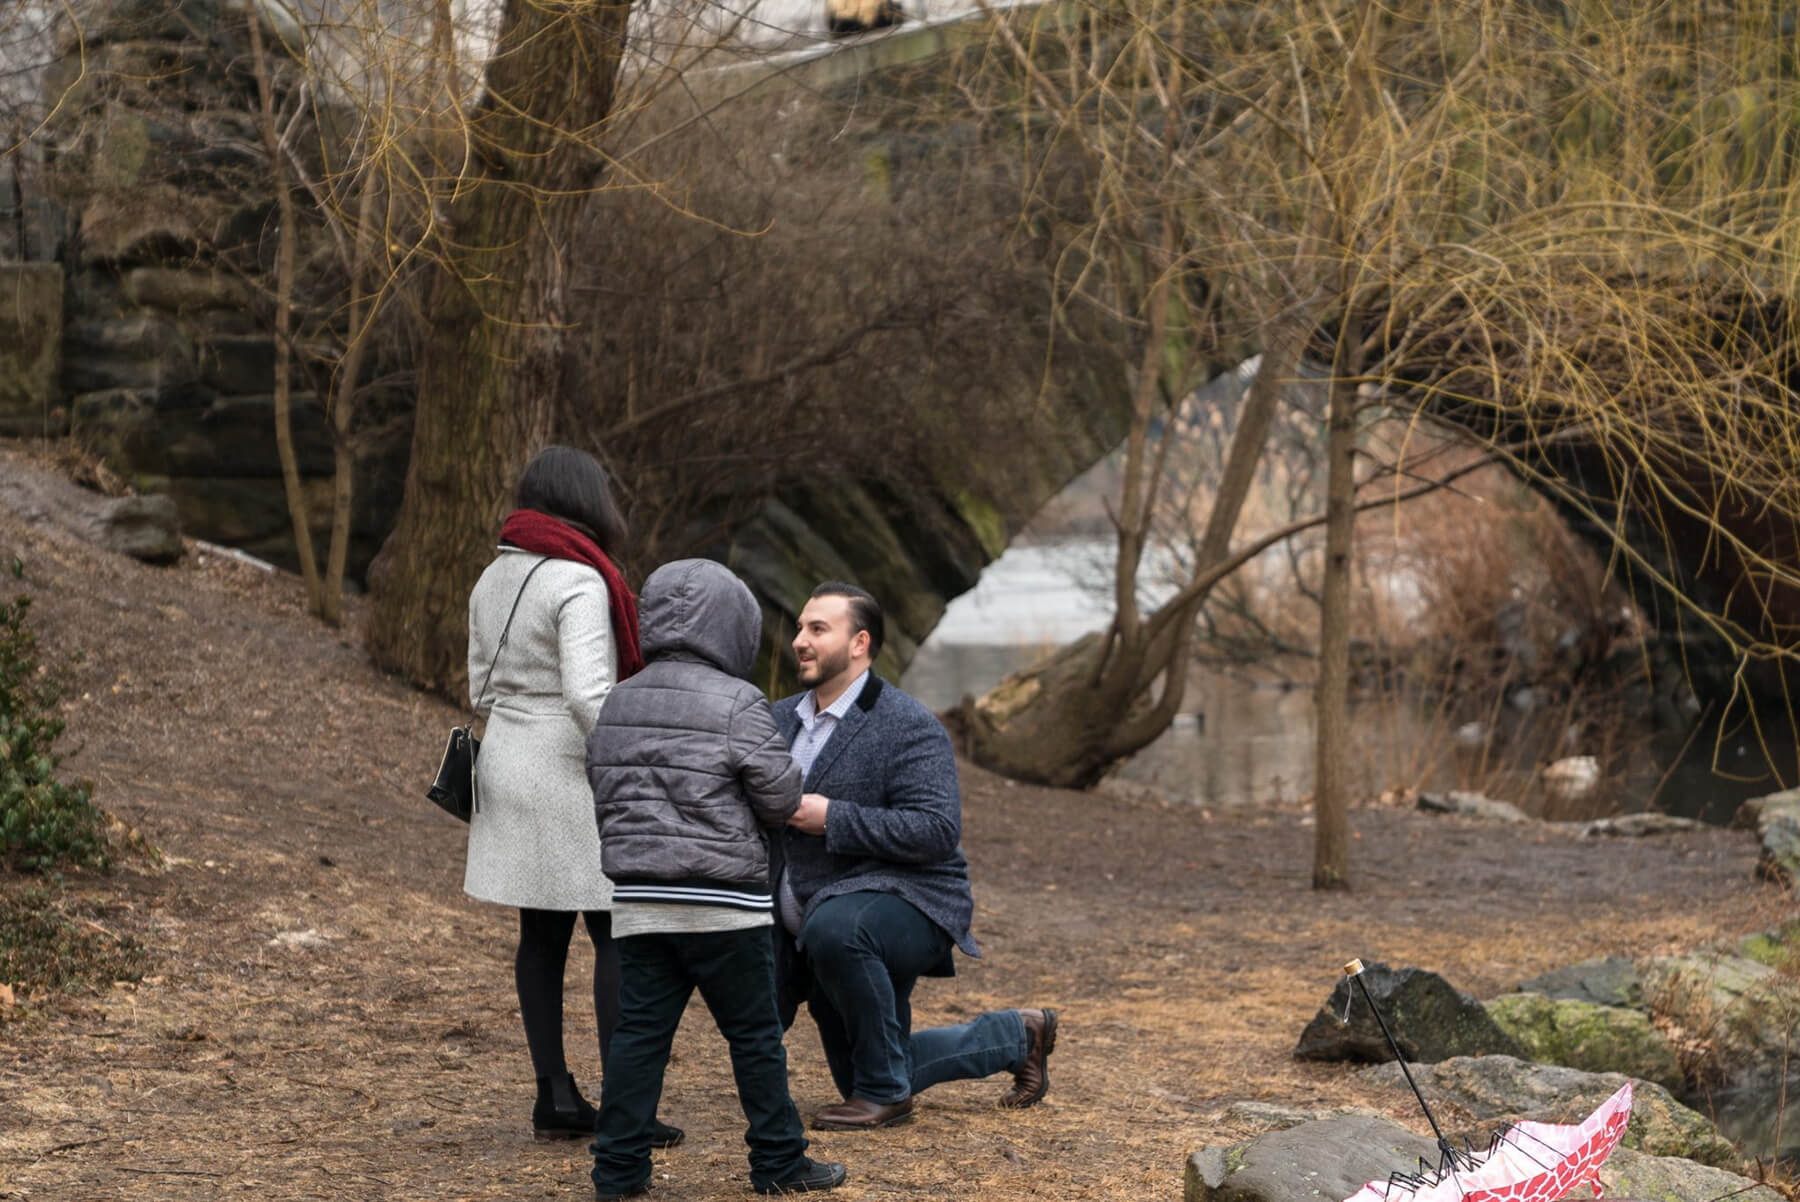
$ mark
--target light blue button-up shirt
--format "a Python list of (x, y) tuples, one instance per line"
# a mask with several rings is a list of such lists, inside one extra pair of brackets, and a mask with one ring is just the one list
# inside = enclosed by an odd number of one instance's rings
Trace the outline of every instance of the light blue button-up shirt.
[(830, 738), (838, 722), (856, 702), (868, 680), (869, 672), (865, 669), (824, 712), (817, 712), (815, 692), (809, 690), (798, 702), (795, 711), (801, 725), (790, 750), (804, 777), (810, 770), (818, 755)]
[[(865, 669), (823, 713), (817, 710), (815, 693), (809, 690), (797, 704), (795, 713), (801, 724), (790, 750), (792, 757), (801, 770), (803, 780), (834, 731), (838, 722), (856, 702), (867, 682), (869, 674)], [(784, 871), (776, 889), (775, 906), (778, 916), (788, 931), (798, 937), (801, 924), (801, 909), (788, 877)]]

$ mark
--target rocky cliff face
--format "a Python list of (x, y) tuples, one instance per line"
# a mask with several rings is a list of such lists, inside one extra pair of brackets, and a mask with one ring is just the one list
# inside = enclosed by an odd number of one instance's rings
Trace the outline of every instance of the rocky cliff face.
[[(32, 365), (0, 364), (0, 430), (13, 434), (74, 435), (140, 490), (170, 495), (188, 532), (291, 565), (297, 564), (273, 435), (274, 345), (271, 334), (274, 191), (256, 120), (245, 11), (222, 0), (108, 0), (83, 6), (80, 25), (59, 28), (56, 56), (41, 69), (43, 108), (51, 114), (17, 201), (17, 257), (41, 261), (7, 269), (9, 279), (29, 281), (33, 298), (0, 306), (0, 322), (29, 323)], [(352, 563), (366, 564), (386, 529), (406, 451), (403, 429), (361, 444)], [(328, 528), (332, 446), (316, 379), (302, 371), (294, 378), (293, 421), (297, 452), (316, 533)], [(319, 312), (335, 305), (329, 274), (314, 272), (297, 303)]]

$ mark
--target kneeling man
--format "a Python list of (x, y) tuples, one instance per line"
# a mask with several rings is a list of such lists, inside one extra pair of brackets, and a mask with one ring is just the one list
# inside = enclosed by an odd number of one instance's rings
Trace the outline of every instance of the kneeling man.
[(1010, 1071), (1014, 1080), (998, 1104), (1018, 1109), (1036, 1104), (1048, 1090), (1047, 1058), (1055, 1047), (1057, 1014), (1048, 1008), (983, 1013), (968, 1023), (913, 1032), (909, 997), (919, 976), (953, 976), (952, 947), (980, 956), (970, 930), (973, 904), (961, 835), (960, 791), (952, 746), (941, 724), (922, 704), (869, 671), (882, 643), (885, 623), (877, 600), (857, 586), (833, 582), (819, 585), (802, 611), (793, 645), (804, 692), (775, 704), (774, 718), (804, 776), (804, 795), (781, 840), (782, 867), (776, 884), (778, 960), (784, 1022), (790, 1023), (804, 1000), (817, 1024), (836, 1087), (845, 1100), (814, 1115), (816, 1128), (858, 1130), (886, 1126), (910, 1118), (914, 1095), (937, 1083)]

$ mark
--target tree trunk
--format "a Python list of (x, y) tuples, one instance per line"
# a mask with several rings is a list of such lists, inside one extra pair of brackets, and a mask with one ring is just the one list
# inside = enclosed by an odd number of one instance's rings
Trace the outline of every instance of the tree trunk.
[(1348, 764), (1351, 741), (1348, 696), (1350, 608), (1354, 523), (1354, 474), (1355, 418), (1360, 357), (1351, 346), (1361, 338), (1360, 331), (1346, 328), (1339, 336), (1329, 399), (1327, 433), (1326, 547), (1320, 606), (1319, 673), (1315, 691), (1316, 719), (1314, 812), (1315, 840), (1312, 881), (1315, 889), (1349, 888)]
[(1327, 422), (1326, 550), (1320, 600), (1319, 676), (1315, 688), (1316, 721), (1314, 810), (1315, 838), (1312, 882), (1315, 889), (1349, 889), (1348, 765), (1351, 742), (1348, 706), (1350, 609), (1353, 535), (1356, 517), (1354, 467), (1356, 404), (1365, 357), (1361, 310), (1356, 301), (1366, 260), (1350, 253), (1353, 242), (1349, 217), (1374, 165), (1364, 138), (1380, 106), (1374, 55), (1378, 28), (1374, 0), (1359, 0), (1356, 34), (1346, 61), (1346, 100), (1339, 126), (1332, 138), (1336, 153), (1323, 165), (1326, 189), (1331, 196), (1331, 244), (1341, 258), (1335, 283), (1339, 321), (1334, 347)]
[(466, 596), (491, 554), (508, 487), (525, 460), (548, 439), (569, 328), (566, 251), (580, 206), (599, 178), (603, 163), (594, 141), (611, 105), (630, 4), (575, 0), (553, 5), (536, 0), (507, 0), (483, 99), (469, 122), (469, 142), (478, 158), (450, 206), (452, 252), (433, 288), (420, 373), (411, 460), (397, 524), (369, 573), (375, 598), (366, 642), (375, 662), (431, 690), (453, 695), (466, 680)]
[(321, 614), (325, 596), (311, 537), (308, 509), (300, 477), (292, 432), (291, 405), (291, 327), (298, 232), (294, 205), (285, 165), (285, 152), (275, 118), (274, 89), (262, 32), (260, 11), (252, 9), (248, 17), (253, 69), (259, 100), (259, 127), (269, 157), (278, 204), (274, 338), (273, 416), (278, 456), (282, 471), (285, 496), (310, 607), (315, 614)]
[(349, 279), (351, 291), (347, 316), (348, 340), (333, 380), (330, 415), (334, 454), (332, 522), (321, 617), (335, 626), (341, 622), (343, 589), (352, 521), (355, 458), (352, 443), (352, 431), (364, 360), (373, 332), (383, 290), (378, 286), (371, 292), (368, 279), (373, 265), (374, 209), (380, 190), (376, 172), (367, 170), (361, 183), (356, 222), (350, 241)]

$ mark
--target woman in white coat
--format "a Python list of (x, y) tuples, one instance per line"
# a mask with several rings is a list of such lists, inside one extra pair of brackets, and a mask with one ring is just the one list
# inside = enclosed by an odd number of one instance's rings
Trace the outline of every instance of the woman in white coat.
[[(576, 918), (581, 915), (596, 952), (593, 992), (602, 1065), (618, 1018), (619, 959), (610, 934), (611, 884), (604, 875), (592, 796), (585, 772), (586, 738), (611, 687), (643, 666), (637, 642), (636, 600), (612, 558), (621, 552), (627, 535), (604, 470), (592, 456), (570, 447), (550, 447), (533, 458), (518, 480), (515, 509), (502, 526), (499, 554), (479, 579), (469, 599), (469, 676), (473, 705), (488, 718), (477, 763), (475, 812), (471, 815), (464, 887), (469, 896), (520, 911), (514, 983), (538, 1089), (532, 1124), (537, 1139), (592, 1136), (595, 1114), (567, 1069), (563, 1043), (563, 976)], [(658, 1124), (657, 1144), (669, 1147), (683, 1137), (678, 1129)]]

